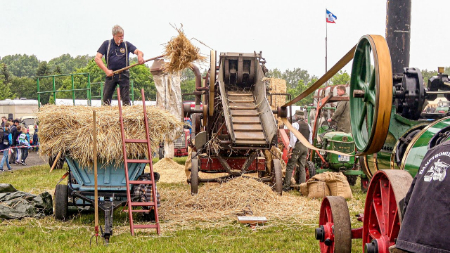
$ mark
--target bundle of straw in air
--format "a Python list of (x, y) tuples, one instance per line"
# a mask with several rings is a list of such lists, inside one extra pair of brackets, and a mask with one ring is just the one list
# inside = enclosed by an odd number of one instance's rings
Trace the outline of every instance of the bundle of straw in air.
[[(38, 113), (40, 146), (39, 150), (41, 155), (56, 156), (60, 151), (64, 154), (73, 158), (82, 166), (90, 167), (93, 162), (93, 110), (96, 110), (97, 138), (97, 151), (98, 157), (104, 164), (114, 164), (118, 166), (123, 160), (123, 156), (121, 135), (118, 106), (91, 107), (87, 106), (65, 106), (47, 105), (42, 107)], [(157, 150), (159, 143), (165, 140), (172, 141), (177, 138), (181, 133), (183, 124), (178, 118), (166, 111), (152, 106), (147, 106), (146, 110), (149, 123), (149, 134), (151, 141), (152, 150)], [(142, 105), (126, 106), (122, 108), (123, 112), (124, 130), (126, 139), (146, 139), (146, 133)], [(127, 148), (128, 158), (141, 158), (147, 156), (147, 144), (127, 143)]]
[(200, 55), (200, 49), (191, 44), (190, 40), (186, 37), (182, 28), (178, 28), (174, 27), (178, 31), (178, 36), (173, 38), (166, 44), (165, 49), (164, 57), (170, 61), (166, 62), (164, 68), (165, 72), (172, 73), (188, 68), (191, 63), (195, 61), (202, 61), (206, 59), (206, 57)]

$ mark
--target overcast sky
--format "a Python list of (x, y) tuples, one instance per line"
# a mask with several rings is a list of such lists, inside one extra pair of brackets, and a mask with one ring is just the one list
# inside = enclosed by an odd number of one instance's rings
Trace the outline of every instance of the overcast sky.
[[(385, 35), (386, 1), (350, 0), (297, 0), (293, 1), (239, 0), (216, 1), (212, 0), (181, 1), (169, 0), (126, 1), (120, 0), (99, 1), (35, 0), (0, 0), (0, 58), (6, 55), (19, 54), (36, 55), (38, 59), (46, 61), (67, 53), (73, 56), (82, 55), (94, 55), (103, 41), (112, 38), (111, 29), (114, 24), (120, 24), (125, 30), (125, 40), (129, 41), (143, 51), (145, 60), (163, 53), (165, 43), (178, 34), (169, 24), (182, 25), (188, 38), (196, 38), (219, 52), (245, 52), (262, 51), (269, 69), (277, 68), (283, 71), (287, 69), (301, 68), (316, 76), (322, 76), (325, 71), (325, 37), (326, 31), (325, 12), (326, 8), (337, 16), (336, 24), (328, 24), (328, 68), (335, 64), (364, 34), (374, 34)], [(437, 70), (438, 66), (450, 66), (449, 39), (448, 25), (450, 5), (450, 0), (412, 0), (411, 47), (411, 57), (410, 66), (422, 69)], [(204, 55), (209, 55), (209, 49), (193, 40)], [(350, 63), (345, 69), (350, 72)]]

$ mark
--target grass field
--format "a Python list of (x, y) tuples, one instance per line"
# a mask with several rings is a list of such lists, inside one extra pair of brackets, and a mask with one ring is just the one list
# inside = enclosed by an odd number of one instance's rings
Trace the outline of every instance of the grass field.
[[(90, 246), (90, 239), (94, 232), (94, 213), (88, 210), (79, 211), (73, 210), (69, 221), (56, 221), (52, 215), (41, 219), (4, 220), (0, 222), (0, 252), (319, 252), (319, 245), (314, 236), (314, 231), (318, 223), (318, 216), (313, 219), (293, 219), (289, 222), (282, 220), (269, 220), (266, 225), (257, 227), (253, 230), (249, 227), (238, 223), (235, 217), (224, 217), (221, 221), (213, 220), (209, 222), (201, 221), (191, 221), (187, 224), (173, 224), (168, 220), (161, 220), (162, 233), (158, 236), (152, 229), (146, 232), (139, 230), (136, 236), (130, 236), (128, 218), (126, 213), (121, 212), (122, 208), (118, 208), (114, 213), (113, 234), (109, 245), (103, 245), (100, 237), (98, 245), (94, 243)], [(38, 194), (44, 191), (48, 191), (53, 194), (55, 185), (66, 170), (54, 170), (51, 174), (47, 165), (33, 167), (9, 173), (0, 173), (0, 183), (11, 183), (17, 190)], [(364, 207), (365, 196), (360, 190), (358, 181), (356, 186), (352, 187), (354, 198), (348, 202), (354, 228), (363, 225), (354, 218), (355, 214), (361, 213)], [(158, 184), (158, 188), (162, 193), (165, 188), (176, 189), (183, 191), (189, 191), (189, 186), (184, 183), (175, 184)], [(361, 240), (353, 240), (352, 252), (362, 252)], [(100, 225), (104, 225), (103, 214), (100, 211)], [(298, 192), (287, 193), (301, 198)], [(180, 164), (184, 164), (184, 159), (175, 159)], [(161, 202), (164, 206), (164, 195)], [(308, 200), (313, 201), (320, 203), (320, 200)]]

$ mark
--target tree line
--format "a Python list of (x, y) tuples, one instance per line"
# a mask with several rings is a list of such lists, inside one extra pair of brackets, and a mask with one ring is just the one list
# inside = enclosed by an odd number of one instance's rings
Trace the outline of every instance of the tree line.
[[(98, 98), (102, 92), (101, 87), (105, 77), (104, 73), (94, 62), (94, 56), (85, 55), (73, 57), (69, 54), (64, 54), (49, 61), (40, 61), (35, 55), (17, 54), (4, 56), (0, 60), (0, 100), (17, 98), (38, 99), (37, 87), (39, 78), (39, 87), (41, 92), (53, 90), (53, 85), (58, 91), (56, 98), (72, 98), (72, 92), (65, 91), (75, 89), (75, 99), (87, 99), (87, 85), (91, 86), (93, 98)], [(286, 80), (287, 92), (294, 98), (300, 94), (318, 80), (317, 76), (309, 74), (307, 70), (299, 68), (282, 71), (276, 68), (268, 71), (267, 76)], [(141, 100), (140, 91), (143, 87), (146, 99), (156, 100), (156, 90), (154, 80), (149, 68), (145, 65), (139, 65), (130, 69), (130, 79), (133, 83), (134, 99)], [(181, 83), (182, 93), (193, 93), (195, 86), (195, 77), (191, 69), (182, 70)], [(328, 85), (348, 84), (351, 76), (345, 71), (341, 70), (329, 80)], [(41, 104), (53, 103), (53, 92), (41, 93)], [(437, 71), (431, 71), (424, 69), (422, 73), (426, 86), (427, 80), (433, 76), (437, 75)], [(296, 104), (305, 105), (312, 103), (312, 94)], [(136, 57), (130, 57), (130, 64), (138, 63)], [(194, 96), (184, 96), (183, 100), (194, 100)], [(450, 75), (450, 67), (446, 67), (444, 72)], [(56, 78), (48, 77), (54, 75), (63, 75)], [(74, 74), (73, 79), (69, 74)]]

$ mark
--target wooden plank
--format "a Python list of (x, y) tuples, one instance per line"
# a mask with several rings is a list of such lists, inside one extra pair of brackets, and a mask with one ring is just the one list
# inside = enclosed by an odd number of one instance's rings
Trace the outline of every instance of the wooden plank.
[(249, 101), (254, 102), (254, 101), (253, 97), (247, 96), (228, 96), (228, 98), (227, 96), (228, 100), (232, 100), (232, 101), (236, 100)]
[(236, 104), (232, 106), (230, 104), (229, 109), (232, 110), (247, 110), (251, 109), (250, 110), (258, 108), (255, 105), (251, 106), (243, 106), (240, 104)]
[(228, 99), (229, 103), (252, 103), (253, 105), (255, 104), (253, 100), (237, 99), (229, 99), (231, 98)]
[(254, 110), (230, 110), (232, 116), (258, 116), (259, 118), (258, 112), (259, 111), (252, 109)]
[(264, 145), (268, 144), (267, 141), (257, 140), (236, 140), (235, 144), (240, 145)]
[(226, 93), (228, 94), (226, 95), (231, 96), (253, 96), (253, 93), (251, 92), (242, 93), (241, 91), (241, 93), (230, 91)]
[(233, 125), (234, 131), (234, 132), (241, 131), (261, 131), (263, 130), (261, 125), (259, 124), (235, 124), (237, 125)]
[(251, 103), (247, 102), (239, 102), (235, 103), (231, 101), (229, 101), (229, 106), (231, 107), (235, 106), (244, 107), (255, 107), (255, 105), (252, 101)]
[(259, 117), (241, 116), (233, 116), (232, 119), (233, 125), (234, 123), (241, 124), (245, 123), (256, 124), (261, 124), (260, 118)]
[(235, 131), (234, 133), (237, 140), (239, 139), (256, 140), (265, 140), (265, 137), (263, 132), (262, 131), (254, 132), (247, 132), (249, 131), (243, 132), (239, 131)]
[(250, 216), (238, 216), (238, 221), (243, 224), (263, 224), (267, 222), (267, 218), (266, 217)]

